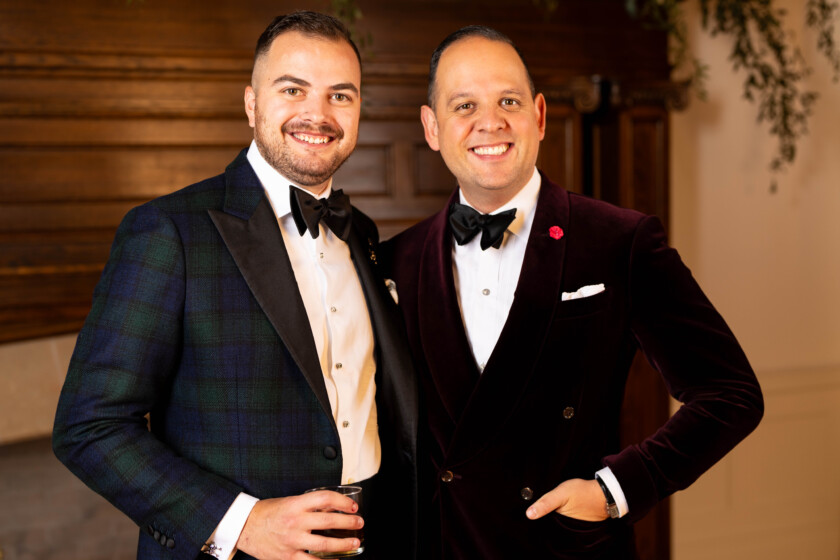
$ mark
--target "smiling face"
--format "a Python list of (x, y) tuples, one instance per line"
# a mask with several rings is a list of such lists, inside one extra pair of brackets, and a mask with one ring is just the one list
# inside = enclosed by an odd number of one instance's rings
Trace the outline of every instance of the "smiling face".
[(245, 107), (257, 146), (265, 160), (287, 178), (315, 194), (322, 192), (335, 172), (353, 151), (357, 141), (361, 102), (360, 94), (361, 70), (356, 54), (348, 43), (309, 36), (295, 31), (281, 34), (275, 39), (267, 53), (260, 56), (255, 63), (251, 85), (245, 90)]
[(433, 150), (439, 150), (448, 168), (455, 176), (468, 201), (483, 212), (493, 211), (508, 201), (521, 190), (533, 174), (541, 141), (545, 132), (545, 100), (541, 94), (532, 97), (526, 69), (515, 50), (509, 44), (480, 37), (469, 37), (456, 42), (444, 50), (437, 67), (434, 108), (423, 106), (421, 114), (427, 142)]

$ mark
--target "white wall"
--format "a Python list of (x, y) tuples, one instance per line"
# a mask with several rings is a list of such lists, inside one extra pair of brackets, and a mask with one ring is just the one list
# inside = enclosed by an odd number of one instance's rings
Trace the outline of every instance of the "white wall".
[(756, 558), (764, 560), (798, 558), (837, 560), (840, 556), (840, 352), (840, 84), (832, 84), (830, 66), (815, 50), (816, 36), (804, 26), (803, 1), (785, 0), (776, 3), (790, 11), (786, 22), (815, 71), (804, 86), (820, 93), (807, 137), (800, 140), (797, 160), (789, 171), (776, 177), (777, 193), (769, 189), (774, 177), (767, 168), (777, 146), (765, 125), (756, 124), (756, 107), (741, 98), (743, 74), (735, 74), (727, 58), (732, 41), (701, 31), (697, 0), (686, 3), (694, 52), (710, 66), (708, 102), (693, 100), (688, 110), (671, 117), (672, 242), (737, 335), (762, 382), (766, 403), (765, 419), (753, 435), (688, 490), (677, 495), (673, 503), (673, 560)]
[(0, 445), (35, 438), (41, 438), (51, 434), (59, 393), (63, 384), (76, 338), (75, 334), (0, 345)]

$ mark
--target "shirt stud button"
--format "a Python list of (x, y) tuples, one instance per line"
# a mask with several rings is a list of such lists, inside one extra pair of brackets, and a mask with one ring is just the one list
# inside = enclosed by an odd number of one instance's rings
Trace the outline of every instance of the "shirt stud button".
[(333, 307), (330, 307), (330, 311), (334, 313), (338, 310), (337, 309), (335, 306), (331, 306)]
[(481, 293), (486, 296), (490, 294), (490, 290), (485, 288), (485, 289), (482, 290)]
[(344, 422), (343, 420), (342, 426), (345, 428), (349, 427), (350, 423), (350, 422), (345, 420)]
[(336, 369), (341, 369), (343, 367), (342, 363), (337, 363), (335, 366)]

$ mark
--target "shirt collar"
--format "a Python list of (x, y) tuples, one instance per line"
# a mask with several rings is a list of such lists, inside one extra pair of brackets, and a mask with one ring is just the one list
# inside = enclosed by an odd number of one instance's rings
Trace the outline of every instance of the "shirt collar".
[[(516, 208), (516, 216), (507, 229), (510, 233), (518, 236), (529, 234), (539, 193), (541, 182), (541, 178), (535, 166), (532, 176), (522, 189), (508, 202), (491, 213), (496, 214), (512, 208)], [(463, 194), (463, 192), (459, 187), (459, 194), (460, 202), (468, 206), (473, 207), (466, 199)]]
[[(247, 158), (255, 173), (260, 181), (273, 208), (277, 218), (281, 218), (291, 213), (289, 190), (289, 185), (311, 193), (302, 187), (287, 179), (265, 160), (253, 139), (247, 153)], [(324, 198), (329, 197), (331, 193), (332, 177), (328, 186), (317, 198)]]

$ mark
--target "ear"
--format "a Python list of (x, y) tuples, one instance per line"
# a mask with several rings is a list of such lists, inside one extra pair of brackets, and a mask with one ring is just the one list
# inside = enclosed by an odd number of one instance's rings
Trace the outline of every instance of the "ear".
[(253, 88), (250, 85), (245, 88), (244, 97), (244, 103), (246, 115), (248, 116), (249, 126), (254, 129), (255, 125), (255, 112), (256, 94)]
[(546, 120), (547, 114), (547, 105), (544, 97), (542, 93), (538, 93), (535, 97), (534, 101), (535, 109), (535, 114), (539, 131), (539, 140), (542, 141), (545, 135)]
[(436, 151), (440, 150), (438, 135), (438, 124), (434, 112), (431, 107), (424, 105), (421, 108), (421, 120), (424, 128), (425, 136), (427, 143), (432, 150)]

